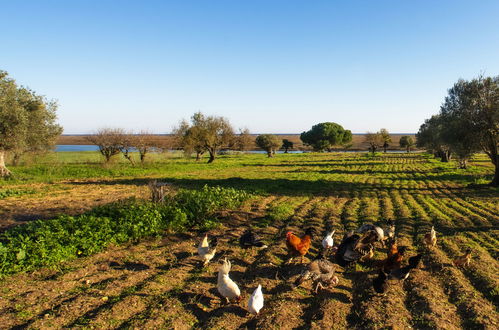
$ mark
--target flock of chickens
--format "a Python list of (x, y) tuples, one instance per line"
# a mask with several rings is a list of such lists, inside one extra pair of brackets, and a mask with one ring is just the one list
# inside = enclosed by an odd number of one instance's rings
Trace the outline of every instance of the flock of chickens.
[[(298, 286), (310, 279), (313, 283), (313, 290), (316, 294), (319, 289), (337, 286), (339, 280), (335, 273), (335, 263), (343, 267), (347, 267), (359, 261), (364, 261), (373, 258), (375, 245), (379, 244), (387, 249), (387, 257), (379, 263), (379, 271), (372, 283), (374, 290), (378, 293), (385, 293), (389, 285), (388, 280), (403, 281), (409, 277), (411, 270), (417, 268), (422, 258), (422, 254), (409, 257), (407, 265), (402, 266), (402, 262), (406, 256), (406, 247), (397, 245), (395, 234), (395, 224), (390, 220), (386, 229), (368, 223), (353, 231), (347, 232), (338, 246), (334, 245), (334, 231), (328, 232), (322, 241), (323, 250), (319, 252), (315, 259), (309, 262), (295, 281), (293, 285)], [(232, 263), (225, 258), (218, 271), (217, 288), (221, 296), (225, 298), (227, 303), (234, 301), (238, 302), (242, 299), (239, 287), (229, 276)], [(301, 238), (291, 232), (286, 232), (286, 242), (289, 258), (287, 264), (292, 263), (294, 258), (300, 258), (300, 263), (303, 264), (304, 258), (311, 246), (314, 229), (309, 227)], [(215, 236), (209, 241), (207, 233), (198, 246), (198, 253), (205, 267), (214, 257), (217, 250), (217, 240)], [(248, 229), (238, 240), (242, 248), (258, 248), (262, 249), (267, 247), (252, 230)], [(264, 305), (264, 301), (261, 284), (258, 286), (248, 300), (248, 312), (257, 315)], [(423, 242), (427, 248), (436, 246), (437, 235), (433, 226), (430, 231), (424, 235)], [(471, 259), (471, 252), (469, 248), (464, 255), (457, 257), (454, 261), (455, 266), (469, 266)], [(334, 264), (328, 257), (334, 253)]]

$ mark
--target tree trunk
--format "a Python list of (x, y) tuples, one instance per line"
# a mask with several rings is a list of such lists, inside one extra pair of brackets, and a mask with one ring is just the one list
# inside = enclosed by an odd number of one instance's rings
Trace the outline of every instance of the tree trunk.
[(490, 185), (495, 187), (499, 186), (499, 161), (496, 161), (495, 166), (495, 173), (492, 182), (491, 181)]
[(0, 177), (5, 178), (11, 176), (11, 172), (9, 171), (5, 165), (5, 156), (6, 152), (4, 150), (0, 150)]
[(285, 149), (284, 153), (288, 153), (288, 148), (285, 148)]
[(22, 155), (21, 153), (14, 153), (12, 161), (12, 163), (14, 166), (18, 166), (20, 159)]
[(210, 154), (209, 157), (208, 163), (212, 163), (215, 159), (215, 152), (210, 150), (209, 153)]
[(269, 158), (273, 157), (273, 155), (272, 150), (268, 150), (267, 153), (267, 154)]
[(196, 161), (199, 161), (202, 154), (203, 153), (197, 152), (196, 153)]
[(459, 168), (462, 169), (467, 169), (467, 160), (465, 159), (460, 159), (459, 162)]

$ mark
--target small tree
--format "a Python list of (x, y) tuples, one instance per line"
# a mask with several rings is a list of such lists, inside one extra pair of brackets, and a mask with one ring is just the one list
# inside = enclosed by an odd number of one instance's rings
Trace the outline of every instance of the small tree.
[(375, 155), (374, 154), (378, 148), (382, 146), (384, 142), (382, 135), (378, 132), (375, 133), (371, 132), (367, 132), (364, 136), (364, 142), (368, 143), (369, 145), (369, 151), (371, 151), (373, 155)]
[(410, 136), (402, 136), (399, 141), (400, 147), (405, 148), (407, 152), (408, 153), (409, 153), (411, 148), (414, 147), (415, 143), (413, 138)]
[(383, 143), (382, 145), (384, 153), (386, 153), (390, 142), (391, 144), (392, 140), (389, 133), (387, 129), (383, 128), (379, 131), (379, 133), (383, 141)]
[(87, 137), (87, 140), (91, 143), (99, 147), (99, 152), (104, 156), (106, 164), (111, 160), (113, 156), (118, 155), (123, 149), (124, 138), (125, 134), (124, 130), (120, 128), (101, 128), (94, 134)]
[(228, 120), (224, 117), (212, 116), (206, 116), (199, 112), (191, 116), (191, 122), (190, 124), (184, 120), (179, 125), (174, 131), (180, 144), (184, 149), (184, 151), (191, 150), (195, 150), (197, 154), (197, 160), (206, 150), (209, 154), (209, 158), (208, 163), (213, 162), (219, 150), (232, 145), (234, 141), (234, 131)]
[(300, 138), (304, 144), (310, 145), (316, 151), (322, 151), (326, 150), (330, 151), (333, 146), (347, 143), (352, 140), (352, 135), (350, 130), (345, 130), (341, 125), (331, 122), (327, 122), (323, 123), (320, 123), (312, 127), (311, 130), (301, 133)]
[(273, 153), (274, 154), (276, 149), (278, 149), (281, 145), (279, 138), (277, 136), (270, 134), (264, 134), (257, 136), (256, 141), (257, 146), (266, 151), (268, 156), (269, 157), (273, 157)]
[(133, 144), (139, 153), (141, 163), (145, 162), (146, 155), (152, 150), (156, 149), (160, 149), (160, 143), (156, 140), (154, 135), (148, 131), (142, 131), (138, 134), (133, 136)]
[(285, 150), (284, 153), (288, 153), (289, 148), (290, 149), (293, 149), (294, 144), (292, 143), (294, 142), (287, 140), (289, 139), (283, 139), (282, 141), (282, 145), (281, 149), (282, 148)]
[(54, 147), (57, 138), (62, 132), (62, 127), (56, 124), (56, 117), (57, 103), (38, 95), (33, 91), (24, 87), (18, 87), (16, 83), (13, 79), (9, 78), (7, 72), (0, 70), (0, 177), (7, 177), (12, 174), (5, 164), (5, 158), (7, 153), (12, 152), (18, 157), (26, 152), (37, 151), (46, 151)]
[(249, 150), (255, 146), (255, 141), (254, 137), (250, 134), (249, 128), (239, 129), (239, 134), (237, 135), (235, 139), (234, 144), (235, 149), (241, 151), (245, 151)]

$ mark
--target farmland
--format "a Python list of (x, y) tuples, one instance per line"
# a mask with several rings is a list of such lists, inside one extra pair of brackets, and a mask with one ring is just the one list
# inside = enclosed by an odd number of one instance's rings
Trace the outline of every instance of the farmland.
[[(219, 252), (205, 270), (201, 268), (195, 251), (203, 232), (197, 228), (163, 234), (159, 237), (109, 247), (98, 253), (27, 273), (9, 275), (1, 279), (0, 322), (4, 327), (187, 328), (376, 328), (499, 328), (499, 191), (484, 184), (491, 178), (494, 169), (484, 155), (475, 156), (468, 170), (456, 169), (455, 163), (442, 163), (425, 154), (392, 154), (316, 153), (281, 155), (269, 160), (263, 155), (223, 155), (212, 164), (199, 163), (174, 155), (157, 154), (147, 165), (133, 167), (121, 161), (104, 166), (96, 153), (83, 153), (58, 153), (36, 160), (36, 164), (13, 167), (16, 178), (6, 182), (0, 190), (1, 227), (5, 228), (39, 219), (49, 219), (61, 214), (77, 215), (113, 201), (130, 197), (148, 198), (147, 183), (153, 179), (171, 183), (175, 188), (198, 189), (206, 185), (239, 189), (253, 194), (239, 208), (219, 211), (220, 225), (210, 230), (210, 235), (219, 236)], [(402, 284), (392, 284), (386, 295), (376, 295), (370, 284), (377, 271), (377, 261), (385, 257), (385, 249), (377, 248), (374, 260), (359, 263), (352, 269), (338, 268), (339, 285), (314, 295), (308, 286), (292, 288), (292, 278), (302, 270), (300, 265), (284, 265), (286, 257), (285, 233), (290, 230), (301, 234), (306, 227), (315, 227), (322, 235), (315, 237), (308, 258), (315, 256), (320, 249), (320, 242), (327, 227), (336, 229), (335, 239), (338, 244), (346, 230), (352, 230), (367, 222), (384, 225), (389, 218), (395, 221), (399, 245), (409, 246), (409, 255), (424, 253), (422, 265)], [(225, 256), (234, 264), (230, 275), (243, 291), (243, 302), (224, 306), (216, 290), (217, 261)], [(238, 236), (250, 225), (270, 247), (263, 250), (242, 250), (237, 243)], [(262, 284), (266, 305), (258, 317), (249, 316), (245, 309), (247, 298), (258, 284)], [(469, 247), (474, 251), (470, 268), (455, 268), (451, 261)], [(422, 238), (434, 224), (438, 238), (437, 248), (427, 249), (421, 245)]]

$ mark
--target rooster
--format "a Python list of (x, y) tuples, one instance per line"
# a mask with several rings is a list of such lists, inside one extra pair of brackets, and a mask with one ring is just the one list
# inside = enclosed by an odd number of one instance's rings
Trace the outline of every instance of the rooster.
[(326, 286), (333, 286), (337, 285), (339, 281), (335, 275), (334, 277), (335, 269), (335, 265), (331, 262), (325, 258), (324, 252), (318, 255), (316, 259), (309, 263), (306, 270), (302, 272), (294, 284), (297, 286), (310, 279), (314, 282), (314, 292), (317, 293), (319, 288), (323, 289)]
[(356, 230), (357, 233), (362, 234), (366, 233), (367, 232), (374, 232), (376, 235), (376, 241), (381, 242), (382, 246), (383, 245), (386, 238), (384, 235), (384, 232), (382, 228), (378, 226), (376, 226), (370, 223), (366, 223)]
[(248, 309), (250, 313), (258, 315), (261, 308), (263, 308), (264, 302), (263, 294), (261, 285), (258, 285), (258, 286), (250, 297), (248, 301)]
[(312, 233), (312, 228), (308, 228), (305, 232), (305, 235), (301, 238), (295, 235), (290, 231), (286, 233), (286, 243), (290, 257), (287, 263), (291, 263), (292, 259), (299, 256), (301, 257), (300, 262), (303, 263), (303, 257), (307, 254), (309, 249), (311, 245)]
[(390, 258), (390, 257), (398, 252), (398, 248), (395, 237), (391, 242), (391, 243), (387, 252), (387, 257)]
[(403, 280), (407, 279), (411, 270), (417, 268), (419, 264), (422, 257), (422, 256), (423, 255), (419, 254), (417, 255), (409, 258), (408, 261), (408, 265), (397, 269), (392, 270), (389, 274), (389, 278), (391, 279), (395, 279), (403, 281)]
[(424, 242), (426, 246), (431, 247), (429, 246), (433, 247), (435, 246), (437, 241), (436, 232), (434, 228), (434, 226), (432, 226), (430, 232), (425, 234), (424, 238)]
[(229, 304), (231, 299), (233, 300), (240, 301), (241, 299), (240, 290), (236, 283), (229, 277), (229, 272), (231, 268), (231, 263), (224, 258), (223, 264), (219, 267), (217, 286), (218, 291), (226, 300)]
[(465, 253), (465, 254), (456, 258), (453, 262), (456, 267), (464, 267), (464, 266), (468, 267), (470, 263), (472, 250), (468, 248)]
[(388, 274), (389, 273), (393, 270), (399, 269), (404, 256), (406, 249), (405, 245), (400, 247), (399, 246), (397, 252), (389, 257), (386, 258), (383, 262), (382, 270), (386, 273)]
[(201, 258), (203, 262), (203, 266), (206, 266), (209, 262), (215, 255), (216, 252), (217, 240), (215, 236), (211, 241), (211, 248), (208, 239), (208, 234), (205, 234), (204, 238), (203, 239), (200, 243), (198, 247), (198, 253)]

